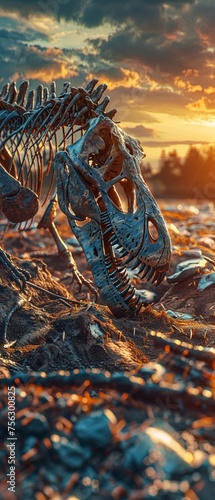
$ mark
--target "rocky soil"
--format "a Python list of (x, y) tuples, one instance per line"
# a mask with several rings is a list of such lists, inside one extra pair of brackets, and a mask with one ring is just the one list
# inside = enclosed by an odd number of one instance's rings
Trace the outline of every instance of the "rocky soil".
[[(11, 280), (4, 268), (0, 265), (0, 433), (0, 499), (26, 498), (39, 500), (52, 499), (124, 499), (136, 500), (144, 498), (207, 500), (215, 498), (215, 403), (214, 399), (215, 337), (215, 281), (214, 276), (215, 254), (215, 212), (212, 204), (203, 204), (197, 208), (188, 203), (180, 206), (161, 204), (170, 231), (173, 249), (171, 266), (167, 279), (158, 287), (132, 279), (148, 303), (137, 316), (118, 319), (85, 288), (79, 293), (77, 283), (73, 282), (63, 260), (53, 254), (54, 246), (47, 231), (34, 229), (20, 232), (10, 229), (3, 242), (4, 248), (13, 255), (14, 262), (30, 272), (31, 278), (22, 292)], [(8, 385), (16, 388), (16, 493), (8, 491), (7, 404)], [(63, 217), (59, 214), (57, 222), (61, 235), (68, 243), (80, 270), (87, 279), (91, 278), (86, 262)]]

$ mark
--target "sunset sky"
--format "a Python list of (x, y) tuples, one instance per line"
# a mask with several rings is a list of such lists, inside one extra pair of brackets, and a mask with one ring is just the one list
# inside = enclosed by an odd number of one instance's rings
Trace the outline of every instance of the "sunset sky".
[(146, 160), (156, 167), (162, 149), (168, 151), (176, 148), (180, 155), (185, 155), (189, 144), (199, 144), (214, 143), (215, 119), (215, 77), (214, 70), (215, 48), (215, 13), (214, 0), (167, 1), (151, 0), (0, 0), (0, 50), (1, 70), (0, 74), (1, 86), (8, 81), (16, 81), (18, 85), (22, 79), (30, 79), (32, 88), (41, 83), (48, 84), (54, 79), (60, 92), (63, 81), (70, 80), (73, 86), (83, 85), (93, 77), (98, 77), (99, 81), (108, 84), (107, 94), (111, 96), (111, 106), (119, 109), (115, 119), (121, 122), (122, 128), (139, 139), (147, 155)]

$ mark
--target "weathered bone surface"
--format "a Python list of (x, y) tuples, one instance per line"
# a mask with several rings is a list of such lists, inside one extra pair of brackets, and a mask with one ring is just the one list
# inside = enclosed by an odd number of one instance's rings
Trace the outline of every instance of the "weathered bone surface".
[[(67, 148), (66, 152), (57, 153), (54, 164), (57, 176), (58, 197), (61, 210), (66, 214), (71, 227), (79, 241), (84, 251), (95, 281), (105, 302), (117, 317), (132, 311), (138, 311), (141, 306), (140, 297), (135, 295), (135, 290), (128, 277), (126, 267), (126, 261), (132, 261), (132, 267), (137, 268), (139, 275), (160, 284), (169, 266), (170, 256), (170, 241), (166, 226), (158, 207), (141, 174), (140, 163), (143, 156), (143, 151), (138, 141), (124, 133), (113, 121), (106, 117), (102, 116), (91, 120), (88, 129), (83, 137)], [(153, 236), (151, 227), (156, 231)]]
[[(50, 93), (47, 88), (40, 85), (34, 90), (28, 91), (29, 81), (24, 81), (17, 92), (15, 81), (4, 86), (0, 96), (0, 156), (2, 184), (0, 191), (4, 195), (1, 205), (1, 209), (8, 220), (15, 223), (31, 219), (37, 211), (36, 206), (37, 200), (35, 194), (44, 202), (49, 199), (54, 186), (54, 177), (52, 162), (55, 154), (61, 144), (65, 148), (69, 138), (73, 142), (76, 132), (82, 133), (89, 119), (102, 113), (112, 118), (116, 112), (115, 108), (105, 113), (107, 106), (110, 100), (108, 96), (100, 101), (108, 85), (102, 84), (97, 86), (98, 80), (93, 78), (84, 88), (71, 86), (70, 82), (65, 82), (61, 93), (57, 97), (55, 81), (51, 84)], [(53, 236), (59, 252), (80, 288), (84, 285), (88, 287), (89, 291), (96, 295), (97, 293), (91, 282), (85, 279), (78, 270), (75, 262), (71, 253), (61, 238), (54, 223), (54, 219), (52, 207), (55, 200), (55, 193), (45, 213), (40, 222), (38, 227), (48, 228)], [(4, 251), (0, 248), (1, 261), (15, 281), (23, 286), (26, 279), (24, 274), (20, 281), (20, 270), (15, 267)], [(10, 177), (3, 172), (3, 167), (18, 180), (22, 183), (21, 189), (17, 182), (12, 182)], [(45, 193), (43, 187), (44, 173), (49, 176), (49, 185)], [(45, 171), (44, 167), (44, 150), (48, 155)], [(59, 143), (59, 133), (61, 138)], [(13, 198), (15, 188), (16, 192)]]
[(20, 185), (22, 184), (18, 181), (4, 169), (0, 163), (0, 208), (9, 221), (16, 223), (22, 222), (27, 220), (33, 218), (37, 212), (39, 207), (38, 196), (30, 189)]
[[(9, 83), (4, 86), (0, 95), (0, 162), (11, 173), (17, 177), (26, 185), (32, 189), (40, 196), (43, 182), (43, 169), (44, 159), (42, 154), (45, 147), (48, 152), (47, 168), (46, 173), (50, 171), (52, 162), (59, 145), (59, 139), (56, 132), (61, 131), (61, 142), (65, 150), (67, 138), (75, 136), (77, 129), (83, 129), (89, 119), (97, 116), (102, 113), (111, 118), (115, 115), (116, 109), (105, 112), (107, 106), (111, 98), (107, 96), (100, 102), (107, 85), (102, 83), (96, 87), (98, 80), (93, 78), (85, 87), (73, 87), (70, 82), (65, 82), (60, 95), (56, 97), (56, 86), (54, 81), (51, 85), (50, 91), (41, 85), (37, 87), (36, 91), (32, 90), (28, 91), (30, 82), (24, 81), (17, 90), (15, 82)], [(17, 169), (17, 162), (21, 168)]]
[[(16, 179), (7, 179), (2, 168), (2, 183), (0, 190), (3, 195), (1, 204), (4, 213), (12, 222), (14, 217), (13, 198), (17, 207), (15, 218), (19, 217), (26, 200), (29, 207), (21, 216), (30, 219), (37, 209), (35, 195), (40, 196), (43, 184), (43, 148), (49, 144), (48, 173), (55, 155), (54, 165), (57, 176), (57, 190), (60, 207), (67, 216), (71, 227), (82, 246), (96, 283), (105, 302), (116, 316), (137, 312), (141, 306), (140, 299), (129, 279), (126, 266), (130, 262), (133, 269), (137, 268), (140, 277), (160, 283), (169, 267), (170, 253), (170, 242), (168, 233), (160, 211), (141, 174), (140, 165), (143, 155), (143, 151), (138, 141), (124, 133), (112, 120), (116, 110), (104, 112), (109, 101), (108, 96), (98, 103), (107, 87), (104, 83), (95, 88), (97, 80), (93, 78), (85, 88), (73, 88), (69, 82), (65, 83), (62, 93), (57, 98), (55, 84), (51, 85), (50, 97), (47, 89), (40, 85), (36, 92), (36, 99), (33, 91), (28, 92), (28, 82), (23, 82), (18, 92), (14, 83), (3, 88), (0, 99), (0, 160), (3, 165)], [(57, 152), (59, 148), (57, 133), (60, 129), (62, 136), (63, 152)], [(77, 126), (83, 135), (75, 141)], [(72, 135), (72, 144), (66, 148), (67, 140)], [(53, 177), (46, 196), (48, 198), (53, 182)], [(50, 227), (53, 233), (52, 220)]]

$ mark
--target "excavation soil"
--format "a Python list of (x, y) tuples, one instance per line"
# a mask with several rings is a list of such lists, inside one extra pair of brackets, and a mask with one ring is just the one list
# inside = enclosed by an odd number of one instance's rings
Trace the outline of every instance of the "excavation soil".
[[(13, 255), (13, 263), (30, 272), (31, 278), (22, 292), (11, 280), (4, 268), (0, 266), (0, 319), (1, 345), (0, 350), (1, 402), (0, 498), (6, 499), (25, 498), (41, 500), (48, 498), (127, 499), (135, 500), (154, 497), (165, 499), (215, 499), (215, 451), (214, 388), (215, 308), (214, 303), (215, 283), (200, 291), (197, 287), (200, 276), (191, 277), (179, 283), (170, 284), (166, 280), (158, 287), (132, 279), (139, 290), (149, 290), (155, 294), (154, 303), (142, 308), (140, 314), (116, 319), (106, 306), (99, 301), (84, 286), (81, 293), (62, 259), (53, 253), (54, 245), (48, 231), (35, 229), (19, 232), (9, 230), (4, 240), (4, 248)], [(197, 249), (209, 259), (207, 273), (212, 272), (215, 259), (215, 245), (214, 240), (215, 214), (212, 205), (200, 206), (198, 213), (188, 202), (180, 207), (175, 201), (171, 206), (161, 202), (164, 217), (168, 224), (173, 246), (172, 258), (169, 276), (173, 274), (178, 263), (186, 259), (184, 252)], [(8, 467), (6, 442), (7, 434), (7, 386), (16, 386), (17, 444), (16, 494), (8, 490), (7, 479)], [(88, 280), (92, 278), (81, 249), (76, 245), (65, 218), (59, 213), (57, 223), (61, 236), (68, 241), (79, 270)], [(157, 428), (176, 441), (168, 444), (162, 436), (155, 439), (148, 430)], [(190, 315), (180, 319), (174, 318), (170, 311)], [(182, 457), (177, 448), (178, 442), (182, 447)], [(185, 460), (186, 453), (190, 454), (189, 460)]]

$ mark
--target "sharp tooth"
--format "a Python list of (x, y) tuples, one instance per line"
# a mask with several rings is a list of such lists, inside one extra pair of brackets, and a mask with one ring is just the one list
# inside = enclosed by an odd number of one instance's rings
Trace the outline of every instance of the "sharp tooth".
[(141, 297), (139, 296), (135, 298), (133, 299), (135, 300), (133, 300), (129, 303), (133, 306), (137, 305), (140, 301), (141, 299)]
[(131, 270), (133, 270), (137, 268), (140, 264), (140, 263), (139, 259), (135, 259), (134, 263), (132, 265)]
[(155, 271), (154, 267), (150, 267), (152, 268), (150, 269), (148, 274), (147, 277), (147, 281), (148, 281), (152, 278)]
[(131, 298), (134, 296), (135, 292), (134, 286), (133, 288), (131, 284), (130, 289), (131, 291), (129, 295), (126, 296), (124, 300), (125, 300), (126, 303), (130, 302)]
[(127, 278), (123, 280), (123, 285), (126, 286), (128, 284), (130, 284), (130, 280), (128, 276)]
[(163, 280), (166, 274), (166, 272), (164, 272), (160, 273), (160, 276), (158, 277), (156, 285), (160, 284)]
[(110, 225), (110, 220), (108, 216), (106, 215), (102, 215), (101, 213), (101, 218), (104, 223), (109, 223)]
[(127, 256), (128, 252), (127, 251), (123, 249), (123, 250), (119, 252), (120, 254), (120, 256), (121, 258)]
[(120, 279), (117, 275), (117, 279), (116, 277), (115, 279), (111, 280), (113, 285), (117, 288), (117, 286), (118, 284), (120, 289), (121, 284), (122, 284)]
[(134, 258), (134, 256), (130, 255), (126, 260), (123, 265), (125, 266), (126, 265), (130, 263)]
[(107, 255), (104, 255), (105, 262), (108, 263), (112, 263), (112, 260), (109, 254), (105, 254)]
[(136, 307), (135, 312), (136, 313), (138, 313), (143, 305), (142, 301), (140, 301), (139, 305)]
[(155, 270), (155, 273), (153, 278), (151, 282), (152, 283), (154, 283), (157, 279), (159, 277), (160, 273), (158, 270)]
[(111, 225), (110, 227), (109, 227), (103, 232), (103, 236), (110, 232), (112, 229)]
[(146, 264), (145, 267), (143, 274), (141, 275), (141, 279), (143, 279), (147, 274), (150, 269), (150, 266)]
[(124, 297), (127, 293), (130, 287), (130, 282), (127, 287), (120, 291), (121, 296)]
[(113, 244), (119, 243), (118, 242), (118, 240), (116, 236), (114, 235), (113, 235), (109, 238), (109, 242)]
[(140, 274), (144, 269), (146, 265), (144, 262), (142, 263), (141, 264), (139, 268), (138, 272), (139, 276)]
[[(123, 285), (123, 284), (121, 280), (120, 279), (119, 283), (118, 283), (115, 285), (118, 291)], [(121, 292), (120, 291), (120, 293), (121, 293)]]
[(110, 274), (109, 272), (109, 277), (111, 277), (111, 278), (115, 276), (117, 272), (117, 269), (114, 269)]

